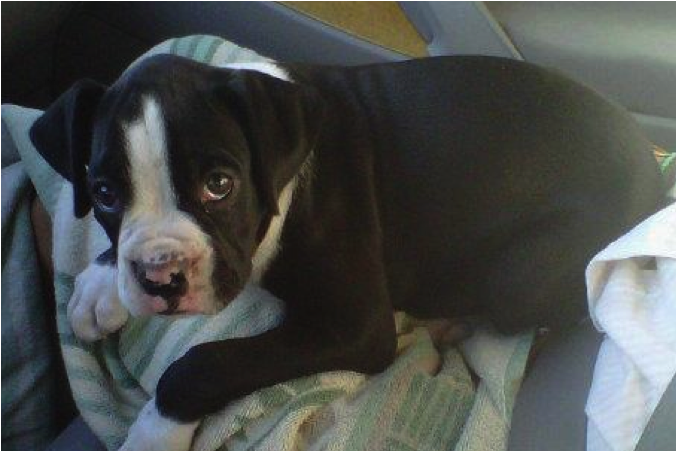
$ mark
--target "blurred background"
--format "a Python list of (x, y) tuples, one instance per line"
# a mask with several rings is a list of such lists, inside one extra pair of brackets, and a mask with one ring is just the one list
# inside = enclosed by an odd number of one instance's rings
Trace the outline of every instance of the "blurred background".
[(77, 79), (87, 77), (106, 83), (113, 81), (130, 62), (153, 45), (167, 38), (199, 33), (215, 34), (279, 60), (340, 64), (354, 64), (422, 57), (430, 55), (475, 54), (497, 55), (525, 60), (558, 69), (600, 91), (633, 112), (655, 143), (669, 150), (675, 149), (675, 2), (28, 2), (2, 2), (2, 102), (44, 108)]

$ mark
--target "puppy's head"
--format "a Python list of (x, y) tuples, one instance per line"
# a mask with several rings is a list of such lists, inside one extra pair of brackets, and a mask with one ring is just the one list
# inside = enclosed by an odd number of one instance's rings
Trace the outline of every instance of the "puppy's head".
[(256, 266), (266, 265), (261, 248), (278, 209), (280, 197), (288, 197), (295, 178), (316, 140), (322, 115), (319, 97), (312, 88), (290, 80), (288, 75), (277, 68), (270, 75), (257, 71), (211, 67), (175, 56), (163, 55), (146, 59), (132, 67), (109, 89), (88, 80), (77, 83), (48, 109), (31, 128), (31, 141), (50, 164), (73, 184), (75, 216), (84, 217), (91, 209), (111, 240), (118, 268), (118, 289), (121, 300), (132, 314), (213, 312), (225, 306), (244, 287)]

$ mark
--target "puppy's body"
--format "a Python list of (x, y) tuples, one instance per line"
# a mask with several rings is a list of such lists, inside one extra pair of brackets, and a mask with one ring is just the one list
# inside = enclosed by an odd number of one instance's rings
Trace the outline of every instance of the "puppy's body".
[[(282, 326), (256, 337), (205, 344), (193, 348), (166, 371), (157, 388), (157, 407), (163, 416), (189, 423), (258, 388), (310, 373), (336, 369), (378, 372), (392, 361), (395, 348), (393, 308), (421, 317), (487, 316), (506, 332), (532, 326), (562, 326), (583, 317), (585, 309), (584, 269), (587, 261), (602, 247), (657, 208), (662, 187), (648, 143), (628, 116), (589, 90), (551, 72), (510, 60), (476, 57), (441, 58), (353, 68), (282, 65), (267, 75), (241, 68), (219, 69), (164, 55), (139, 64), (107, 91), (80, 87), (47, 112), (34, 129), (33, 140), (58, 170), (60, 163), (49, 151), (49, 139), (64, 142), (54, 117), (71, 116), (86, 144), (70, 147), (71, 165), (59, 170), (74, 182), (77, 212), (85, 213), (91, 201), (114, 246), (107, 262), (118, 267), (121, 303), (131, 311), (191, 312), (223, 307), (252, 278), (286, 302), (286, 316)], [(166, 208), (137, 208), (141, 198), (130, 154), (141, 139), (120, 138), (120, 132), (139, 122), (157, 107), (162, 128), (146, 120), (146, 130), (163, 136), (171, 192)], [(226, 196), (216, 201), (204, 182), (215, 166), (235, 182)], [(101, 207), (111, 200), (101, 193), (100, 179), (116, 189), (115, 208)], [(79, 159), (89, 159), (89, 197), (83, 191)], [(121, 244), (133, 237), (141, 237), (133, 253)], [(192, 290), (203, 287), (205, 274), (212, 279), (213, 292)], [(91, 158), (73, 151), (91, 147)], [(173, 239), (158, 244), (147, 237)], [(146, 295), (131, 296), (129, 286)], [(181, 255), (169, 263), (157, 259)]]
[[(319, 255), (335, 240), (353, 241), (364, 234), (366, 243), (378, 243), (377, 255), (382, 254), (390, 305), (421, 316), (459, 316), (488, 309), (501, 329), (513, 331), (534, 324), (564, 324), (583, 312), (582, 267), (596, 251), (654, 209), (661, 192), (655, 166), (646, 150), (651, 147), (634, 124), (617, 108), (601, 100), (589, 90), (554, 73), (511, 61), (491, 58), (457, 57), (346, 69), (323, 69), (304, 74), (330, 104), (327, 121), (313, 155), (313, 183), (298, 191), (289, 221), (298, 221), (282, 238), (280, 267), (294, 254)], [(530, 296), (557, 284), (570, 288), (558, 298)], [(559, 282), (566, 264), (576, 266), (578, 284)], [(323, 251), (300, 251), (317, 235)], [(292, 246), (293, 233), (305, 229)], [(577, 285), (578, 301), (568, 290)], [(289, 279), (281, 275), (279, 285)]]

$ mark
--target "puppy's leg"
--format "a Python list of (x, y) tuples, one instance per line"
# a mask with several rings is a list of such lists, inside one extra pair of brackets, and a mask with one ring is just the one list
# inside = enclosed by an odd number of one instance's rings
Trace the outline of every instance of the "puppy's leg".
[(74, 291), (68, 304), (67, 313), (69, 321), (76, 336), (85, 341), (96, 341), (121, 328), (128, 319), (129, 314), (119, 300), (117, 286), (117, 268), (101, 259), (97, 259), (82, 272), (76, 278)]
[(380, 372), (392, 361), (395, 345), (394, 336), (370, 337), (371, 332), (350, 332), (351, 338), (328, 328), (325, 332), (320, 331), (326, 327), (312, 329), (288, 324), (255, 337), (207, 343), (195, 346), (166, 370), (158, 385), (156, 394), (159, 413), (176, 421), (188, 423), (220, 410), (231, 401), (267, 386), (316, 373), (335, 370), (350, 370), (366, 373)]
[(392, 347), (394, 355), (394, 323), (392, 336), (386, 334), (378, 338), (368, 338), (378, 327), (369, 330), (361, 329), (365, 334), (357, 336), (350, 332), (351, 339), (347, 337), (340, 338), (324, 324), (317, 328), (305, 328), (300, 325), (287, 323), (260, 336), (207, 343), (193, 347), (181, 358), (172, 364), (163, 375), (156, 390), (156, 397), (147, 403), (130, 429), (126, 440), (120, 450), (188, 450), (200, 421), (204, 416), (218, 411), (226, 406), (230, 401), (264, 387), (303, 376), (324, 371), (344, 369), (370, 373), (381, 371), (393, 358), (382, 349)]
[(161, 415), (158, 411), (155, 398), (152, 398), (144, 407), (139, 414), (136, 420), (129, 430), (127, 439), (119, 450), (190, 450), (192, 439), (199, 422), (180, 423)]
[(585, 267), (590, 259), (612, 239), (599, 238), (600, 231), (589, 225), (556, 219), (560, 221), (544, 222), (525, 229), (515, 236), (508, 245), (503, 248), (500, 256), (491, 261), (491, 267), (484, 273), (481, 298), (485, 312), (500, 332), (510, 334), (534, 327), (548, 327), (556, 329), (569, 326), (582, 319), (586, 314)]

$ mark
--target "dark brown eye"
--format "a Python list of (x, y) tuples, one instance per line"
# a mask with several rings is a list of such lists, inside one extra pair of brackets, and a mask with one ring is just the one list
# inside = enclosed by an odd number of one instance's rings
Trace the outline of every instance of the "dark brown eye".
[(201, 199), (202, 198), (202, 202), (217, 201), (224, 199), (232, 192), (234, 185), (233, 179), (227, 174), (221, 171), (217, 171), (210, 174), (207, 178), (203, 187)]
[(103, 182), (98, 182), (93, 188), (93, 197), (96, 204), (102, 209), (108, 211), (114, 210), (118, 204), (118, 197), (113, 188), (109, 185)]

